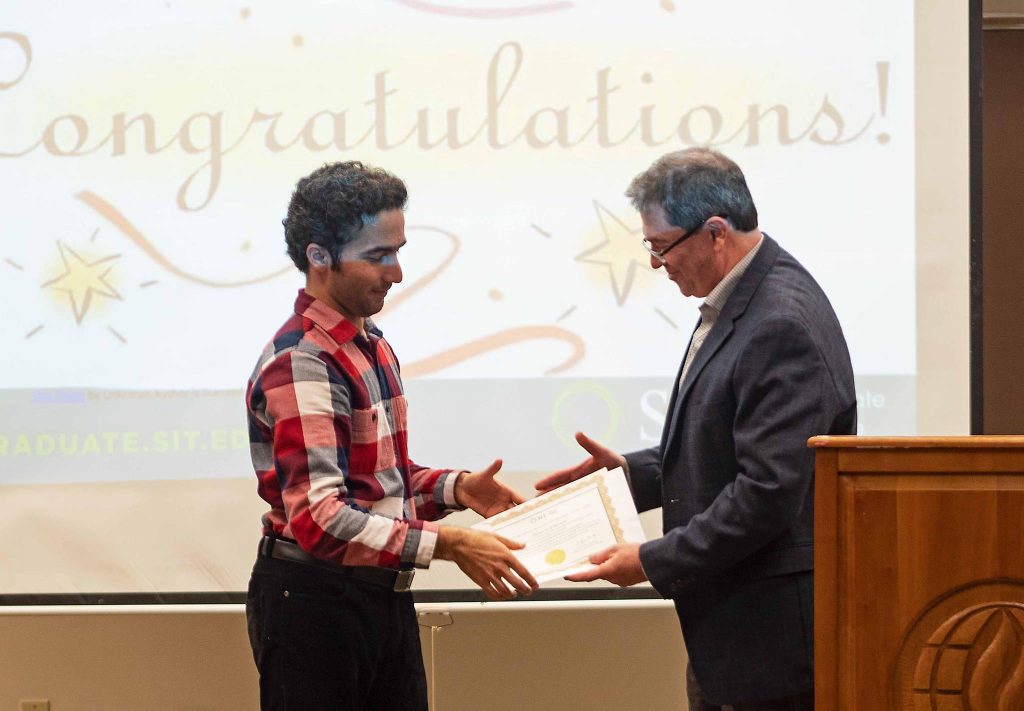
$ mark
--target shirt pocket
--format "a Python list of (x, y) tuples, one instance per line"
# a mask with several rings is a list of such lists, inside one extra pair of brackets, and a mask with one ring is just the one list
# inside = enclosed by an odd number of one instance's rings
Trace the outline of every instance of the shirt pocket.
[(374, 473), (394, 468), (396, 460), (393, 434), (383, 404), (377, 403), (369, 408), (352, 410), (351, 421), (352, 441), (349, 454), (350, 466), (354, 473)]

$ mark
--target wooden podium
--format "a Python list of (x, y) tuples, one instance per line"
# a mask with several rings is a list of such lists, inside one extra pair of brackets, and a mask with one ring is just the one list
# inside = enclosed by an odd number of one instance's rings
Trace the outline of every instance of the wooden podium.
[(814, 437), (808, 443), (816, 449), (815, 512), (815, 665), (816, 707), (821, 711), (926, 711), (1007, 711), (1024, 709), (1024, 437), (975, 437), (933, 438)]

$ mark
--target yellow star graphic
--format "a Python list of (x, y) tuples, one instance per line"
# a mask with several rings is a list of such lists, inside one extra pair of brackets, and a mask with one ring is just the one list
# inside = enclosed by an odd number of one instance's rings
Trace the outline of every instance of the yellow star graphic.
[(587, 249), (576, 256), (576, 261), (605, 267), (608, 271), (613, 293), (619, 306), (623, 305), (631, 290), (637, 268), (651, 270), (640, 242), (641, 229), (632, 229), (596, 200), (593, 203), (604, 234), (604, 241)]
[(40, 288), (48, 288), (66, 293), (69, 298), (73, 314), (77, 324), (81, 324), (90, 307), (94, 294), (117, 300), (122, 300), (121, 294), (107, 281), (107, 277), (121, 255), (115, 253), (90, 262), (85, 261), (79, 254), (58, 240), (57, 244), (65, 270), (63, 273), (43, 283)]

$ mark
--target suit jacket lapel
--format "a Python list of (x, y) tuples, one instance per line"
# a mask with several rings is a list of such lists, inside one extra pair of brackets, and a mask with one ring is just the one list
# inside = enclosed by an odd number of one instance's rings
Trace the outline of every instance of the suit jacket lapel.
[[(662, 462), (667, 461), (670, 444), (676, 441), (676, 431), (683, 410), (693, 385), (700, 373), (734, 331), (734, 322), (742, 316), (758, 287), (778, 256), (780, 249), (777, 243), (765, 233), (764, 242), (738, 283), (734, 292), (728, 299), (722, 312), (718, 317), (696, 355), (683, 383), (675, 388), (669, 411), (670, 417), (663, 431), (661, 446)], [(677, 385), (683, 368), (682, 362), (676, 380)]]
[(679, 385), (685, 363), (685, 355), (688, 351), (696, 331), (700, 324), (699, 319), (694, 328), (690, 338), (684, 351), (684, 357), (680, 364), (673, 382), (672, 394), (668, 406), (667, 413), (668, 417), (663, 428), (661, 442), (661, 452), (664, 453), (666, 445), (668, 433), (674, 429), (679, 409), (676, 405), (679, 399), (681, 389)]

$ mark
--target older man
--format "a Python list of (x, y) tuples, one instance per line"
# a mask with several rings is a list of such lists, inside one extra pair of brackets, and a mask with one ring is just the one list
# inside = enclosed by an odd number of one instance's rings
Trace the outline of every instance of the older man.
[(663, 536), (642, 545), (619, 545), (592, 558), (595, 568), (574, 580), (605, 579), (624, 586), (648, 580), (661, 595), (674, 600), (690, 659), (686, 680), (691, 709), (750, 711), (813, 708), (813, 457), (805, 442), (811, 435), (856, 433), (856, 403), (851, 363), (842, 330), (828, 299), (808, 272), (758, 226), (757, 213), (741, 169), (724, 155), (707, 149), (692, 149), (665, 155), (632, 181), (627, 193), (640, 213), (651, 267), (663, 269), (683, 295), (701, 297), (700, 320), (681, 363), (659, 446), (621, 456), (579, 432), (577, 439), (590, 455), (584, 462), (538, 481), (537, 489), (548, 490), (602, 467), (624, 466), (639, 510), (663, 507)]

